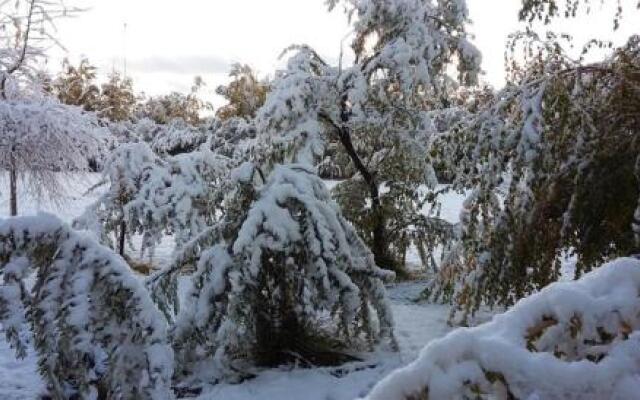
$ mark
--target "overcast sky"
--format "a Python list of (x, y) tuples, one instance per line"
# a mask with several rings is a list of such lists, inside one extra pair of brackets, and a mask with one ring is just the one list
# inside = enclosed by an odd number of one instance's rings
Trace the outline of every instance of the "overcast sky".
[[(73, 20), (65, 20), (58, 23), (58, 36), (67, 53), (57, 50), (48, 69), (58, 71), (62, 56), (66, 55), (75, 62), (82, 54), (99, 67), (102, 76), (113, 69), (123, 72), (125, 55), (128, 75), (134, 79), (135, 89), (153, 95), (174, 90), (187, 92), (195, 75), (201, 75), (209, 85), (205, 96), (213, 100), (215, 87), (227, 80), (226, 75), (232, 62), (250, 63), (261, 75), (272, 74), (279, 64), (278, 57), (283, 49), (294, 43), (307, 43), (329, 60), (335, 61), (340, 53), (341, 43), (348, 49), (349, 25), (340, 8), (328, 13), (323, 0), (78, 0), (74, 3), (90, 9)], [(468, 0), (473, 25), (469, 28), (476, 36), (475, 42), (483, 54), (484, 80), (498, 87), (504, 82), (503, 53), (507, 35), (523, 26), (516, 21), (520, 0)], [(579, 43), (593, 36), (607, 37), (620, 42), (634, 32), (638, 33), (637, 23), (640, 15), (634, 8), (636, 0), (622, 0), (629, 11), (618, 33), (611, 35), (613, 13), (609, 11), (572, 21), (564, 21), (555, 27), (575, 35)], [(220, 99), (214, 100), (214, 104), (220, 104)]]

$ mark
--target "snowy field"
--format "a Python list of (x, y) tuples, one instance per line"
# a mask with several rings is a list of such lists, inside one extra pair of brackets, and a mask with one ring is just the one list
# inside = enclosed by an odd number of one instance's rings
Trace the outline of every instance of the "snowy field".
[[(446, 323), (448, 308), (442, 305), (413, 303), (413, 299), (418, 295), (424, 286), (424, 281), (396, 283), (388, 288), (396, 325), (395, 333), (400, 347), (400, 353), (388, 353), (372, 355), (365, 361), (332, 368), (273, 370), (265, 372), (255, 379), (236, 385), (224, 384), (205, 389), (200, 399), (246, 400), (259, 398), (264, 399), (350, 400), (367, 394), (372, 387), (393, 370), (414, 360), (427, 343), (446, 334), (450, 329)], [(37, 372), (36, 358), (32, 351), (25, 360), (16, 360), (4, 337), (0, 337), (0, 400), (35, 399), (42, 393), (43, 385)], [(57, 205), (32, 199), (27, 193), (20, 193), (19, 214), (24, 215), (47, 212), (57, 215), (65, 221), (70, 222), (84, 210), (100, 194), (100, 190), (86, 194), (87, 189), (99, 181), (99, 175), (95, 174), (72, 176), (68, 181), (69, 194)], [(448, 198), (443, 207), (442, 216), (449, 220), (456, 220), (462, 197), (453, 195)], [(6, 217), (8, 213), (8, 200), (5, 181), (0, 179), (0, 215)], [(161, 266), (169, 256), (171, 245), (170, 239), (157, 250), (154, 262)]]

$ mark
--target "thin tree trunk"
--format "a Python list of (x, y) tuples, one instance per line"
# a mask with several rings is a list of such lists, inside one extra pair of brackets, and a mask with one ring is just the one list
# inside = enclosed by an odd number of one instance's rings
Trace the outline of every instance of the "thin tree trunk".
[(123, 220), (120, 224), (119, 235), (119, 239), (118, 250), (119, 254), (123, 257), (125, 256), (125, 246), (126, 228), (126, 224)]
[(383, 268), (392, 269), (396, 269), (393, 262), (388, 254), (388, 244), (386, 238), (386, 222), (383, 213), (379, 193), (379, 187), (374, 175), (365, 166), (356, 152), (351, 140), (351, 135), (344, 129), (340, 136), (341, 142), (359, 172), (362, 176), (369, 189), (369, 193), (371, 198), (371, 208), (374, 219), (372, 245), (371, 249), (377, 265)]
[(347, 127), (338, 125), (327, 115), (321, 114), (320, 117), (324, 119), (336, 129), (339, 140), (359, 173), (360, 173), (368, 187), (371, 200), (371, 207), (374, 218), (374, 223), (372, 231), (373, 235), (371, 249), (377, 265), (383, 268), (396, 270), (396, 265), (389, 255), (388, 246), (386, 235), (386, 222), (381, 205), (378, 183), (374, 174), (368, 170), (357, 153), (352, 142), (350, 131)]
[(11, 156), (12, 160), (9, 172), (10, 197), (10, 216), (17, 216), (17, 172), (13, 160), (13, 156)]

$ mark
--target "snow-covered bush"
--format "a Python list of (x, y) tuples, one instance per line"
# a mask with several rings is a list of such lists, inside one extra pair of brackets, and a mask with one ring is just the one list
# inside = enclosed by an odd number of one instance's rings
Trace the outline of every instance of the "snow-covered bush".
[(252, 121), (248, 121), (243, 118), (233, 117), (223, 120), (212, 120), (207, 127), (207, 142), (204, 146), (215, 152), (234, 159), (240, 162), (248, 160), (254, 150), (256, 140), (257, 130), (255, 125)]
[[(108, 185), (106, 192), (100, 196), (96, 202), (88, 207), (86, 211), (74, 222), (74, 228), (91, 230), (102, 243), (112, 248), (117, 248), (119, 254), (125, 256), (125, 243), (132, 233), (129, 227), (128, 215), (125, 211), (125, 206), (137, 196), (143, 183), (163, 164), (161, 160), (145, 143), (129, 143), (121, 145), (114, 150), (106, 162), (102, 172), (103, 178), (96, 188), (104, 184)], [(152, 246), (154, 238), (147, 238), (145, 245)], [(116, 241), (112, 241), (111, 235), (115, 235)]]
[(427, 345), (415, 362), (393, 373), (376, 386), (369, 395), (368, 400), (390, 400), (429, 399), (433, 400), (490, 398), (503, 399), (594, 399), (626, 399), (637, 398), (640, 385), (640, 261), (632, 258), (622, 258), (606, 264), (577, 281), (553, 283), (540, 292), (520, 301), (510, 311), (494, 317), (492, 321), (474, 328), (459, 328), (446, 336)]
[(108, 121), (108, 125), (114, 136), (118, 138), (121, 143), (136, 143), (145, 142), (158, 156), (174, 155), (194, 151), (198, 149), (200, 145), (206, 142), (209, 133), (205, 130), (193, 126), (178, 118), (170, 121), (166, 124), (159, 124), (148, 118), (141, 118), (134, 121)]
[(157, 298), (165, 302), (172, 297), (161, 291), (169, 289), (181, 262), (189, 258), (190, 247), (202, 249), (193, 279), (193, 288), (188, 296), (188, 305), (181, 308), (173, 333), (173, 341), (179, 366), (178, 374), (190, 374), (203, 368), (214, 369), (213, 379), (241, 377), (249, 371), (250, 366), (272, 366), (296, 360), (314, 364), (322, 364), (345, 361), (349, 352), (370, 350), (373, 345), (383, 342), (393, 345), (392, 318), (382, 282), (394, 276), (374, 265), (373, 256), (333, 202), (323, 182), (308, 168), (296, 165), (276, 167), (262, 187), (255, 189), (252, 183), (256, 169), (246, 163), (232, 174), (238, 182), (238, 188), (225, 219), (185, 246), (185, 254), (179, 255), (177, 263), (151, 279), (151, 286), (158, 291)]
[(195, 150), (207, 140), (206, 134), (197, 128), (187, 123), (180, 118), (171, 120), (167, 125), (157, 125), (153, 137), (149, 138), (150, 146), (157, 154), (164, 155), (173, 155), (190, 152)]
[(152, 169), (146, 174), (137, 193), (125, 207), (126, 218), (132, 231), (147, 236), (147, 245), (162, 238), (163, 234), (174, 234), (176, 246), (180, 247), (220, 219), (224, 212), (222, 205), (227, 187), (228, 177), (233, 164), (233, 160), (206, 150), (182, 154), (167, 158), (163, 164)]
[(75, 398), (150, 399), (172, 399), (170, 388), (174, 355), (166, 337), (167, 325), (142, 285), (131, 274), (124, 260), (105, 247), (74, 231), (53, 216), (42, 214), (34, 217), (12, 218), (0, 222), (0, 320), (8, 341), (20, 357), (24, 357), (31, 337), (39, 357), (39, 370), (54, 398), (62, 399)]

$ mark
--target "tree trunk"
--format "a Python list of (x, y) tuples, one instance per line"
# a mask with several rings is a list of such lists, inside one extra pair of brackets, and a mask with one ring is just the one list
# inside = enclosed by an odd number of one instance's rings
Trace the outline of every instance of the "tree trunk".
[[(327, 122), (336, 130), (338, 138), (350, 158), (354, 164), (356, 170), (360, 173), (368, 187), (371, 200), (371, 208), (374, 219), (374, 225), (372, 231), (372, 241), (371, 248), (376, 264), (380, 267), (393, 270), (399, 272), (396, 264), (393, 259), (389, 255), (389, 246), (386, 235), (386, 220), (381, 206), (378, 183), (374, 173), (371, 173), (361, 160), (354, 147), (352, 142), (351, 133), (348, 127), (344, 125), (339, 125), (330, 117), (326, 114), (320, 112), (319, 117)], [(348, 121), (349, 115), (346, 104), (346, 98), (343, 97), (341, 118), (343, 123)]]
[(118, 249), (119, 254), (123, 257), (125, 256), (125, 245), (126, 229), (126, 225), (125, 221), (121, 221), (120, 226), (119, 232)]
[(17, 175), (16, 164), (15, 159), (13, 154), (11, 154), (10, 157), (9, 175), (10, 197), (10, 216), (17, 216)]
[(386, 238), (386, 220), (382, 210), (379, 193), (378, 183), (375, 177), (362, 162), (355, 149), (352, 142), (350, 132), (344, 127), (339, 130), (340, 140), (350, 158), (358, 171), (362, 176), (369, 189), (371, 200), (371, 207), (374, 220), (374, 224), (372, 234), (373, 235), (371, 249), (376, 263), (379, 267), (396, 270), (396, 264), (389, 255), (388, 244)]

